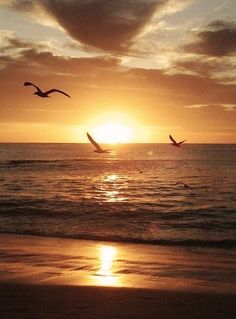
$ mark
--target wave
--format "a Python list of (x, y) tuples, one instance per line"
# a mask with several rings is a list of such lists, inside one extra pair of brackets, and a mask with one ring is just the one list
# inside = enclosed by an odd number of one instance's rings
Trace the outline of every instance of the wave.
[(212, 240), (190, 239), (179, 240), (163, 239), (154, 239), (156, 240), (141, 238), (131, 238), (116, 236), (109, 236), (111, 237), (97, 235), (85, 234), (74, 235), (62, 233), (55, 233), (51, 235), (39, 231), (33, 232), (29, 230), (23, 231), (9, 231), (5, 232), (0, 230), (0, 233), (36, 236), (58, 238), (66, 238), (82, 240), (100, 241), (107, 242), (116, 242), (125, 243), (140, 244), (144, 244), (162, 246), (176, 246), (190, 248), (215, 248), (232, 249), (236, 248), (236, 240), (232, 239)]
[[(28, 160), (15, 160), (1, 161), (1, 163), (4, 163), (6, 165), (16, 165), (33, 164), (49, 163), (66, 162), (75, 162), (73, 161), (80, 162), (80, 161), (83, 162), (85, 161), (85, 159), (47, 159), (43, 160), (35, 159), (30, 159)], [(86, 162), (87, 161), (91, 161), (91, 159), (86, 159)], [(92, 160), (95, 161), (97, 160)]]

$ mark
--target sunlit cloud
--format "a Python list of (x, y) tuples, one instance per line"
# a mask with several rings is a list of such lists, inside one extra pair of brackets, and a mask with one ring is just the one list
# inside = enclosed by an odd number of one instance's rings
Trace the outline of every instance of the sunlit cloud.
[(194, 2), (194, 0), (168, 0), (170, 1), (165, 1), (165, 6), (162, 8), (161, 8), (160, 12), (157, 12), (156, 15), (160, 16), (167, 15), (171, 15), (178, 12), (183, 10)]
[(4, 6), (7, 8), (17, 11), (21, 12), (25, 17), (25, 18), (42, 25), (48, 26), (54, 28), (59, 28), (63, 30), (57, 22), (45, 9), (43, 5), (45, 1), (43, 0), (22, 0), (18, 1), (14, 0), (2, 0), (2, 6)]
[(236, 111), (236, 104), (210, 104), (212, 105), (204, 104), (192, 104), (194, 105), (189, 105), (185, 106), (185, 108), (194, 109), (199, 109), (209, 107), (220, 107), (225, 110), (228, 111)]
[(206, 77), (218, 80), (222, 82), (228, 82), (223, 80), (230, 76), (234, 77), (233, 72), (234, 74), (234, 67), (236, 60), (232, 57), (205, 57), (203, 58), (198, 55), (192, 54), (187, 54), (183, 53), (183, 55), (177, 59), (176, 58), (172, 60), (172, 74), (177, 73), (195, 75), (202, 77)]
[(12, 57), (13, 55), (18, 56), (21, 52), (25, 52), (25, 50), (30, 49), (34, 49), (39, 51), (47, 51), (50, 49), (51, 45), (50, 41), (37, 41), (33, 43), (23, 39), (17, 38), (14, 33), (10, 31), (0, 30), (0, 42), (1, 54), (8, 54)]

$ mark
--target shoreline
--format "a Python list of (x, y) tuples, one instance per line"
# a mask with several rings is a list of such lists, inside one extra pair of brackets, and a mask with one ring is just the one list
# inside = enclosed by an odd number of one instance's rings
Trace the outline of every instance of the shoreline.
[(189, 251), (168, 247), (100, 242), (18, 235), (0, 234), (0, 311), (1, 319), (70, 319), (74, 318), (93, 319), (115, 318), (126, 319), (137, 318), (144, 319), (236, 319), (236, 307), (235, 300), (236, 288), (233, 283), (207, 280), (204, 276), (205, 272), (218, 280), (218, 275), (223, 275), (216, 269), (221, 266), (225, 277), (232, 275), (231, 270), (234, 265), (229, 254), (228, 260), (222, 259), (215, 252), (210, 255), (203, 254), (199, 251)]
[[(164, 240), (152, 240), (148, 241), (148, 240), (142, 242), (140, 241), (130, 239), (129, 241), (124, 240), (119, 238), (116, 238), (112, 240), (106, 237), (102, 238), (81, 237), (75, 238), (77, 237), (69, 236), (61, 237), (61, 235), (57, 236), (55, 235), (50, 237), (46, 235), (40, 234), (34, 234), (28, 233), (28, 234), (9, 232), (0, 232), (0, 236), (3, 235), (21, 236), (28, 237), (26, 236), (33, 237), (50, 238), (54, 239), (75, 240), (87, 242), (94, 242), (115, 244), (120, 245), (118, 244), (131, 245), (152, 246), (167, 247), (181, 249), (185, 248), (194, 249), (225, 249), (229, 251), (236, 249), (236, 243), (235, 239), (230, 242), (227, 240), (219, 240), (214, 242), (210, 240), (197, 240), (199, 239), (191, 240), (178, 241)], [(188, 241), (191, 243), (187, 245)]]
[(204, 250), (200, 249), (185, 249), (181, 247), (157, 246), (151, 245), (105, 242), (33, 236), (5, 234), (0, 233), (0, 282), (6, 282), (26, 284), (90, 286), (106, 286), (136, 288), (143, 288), (156, 290), (204, 292), (236, 293), (235, 274), (236, 254), (232, 250), (224, 252), (213, 249)]

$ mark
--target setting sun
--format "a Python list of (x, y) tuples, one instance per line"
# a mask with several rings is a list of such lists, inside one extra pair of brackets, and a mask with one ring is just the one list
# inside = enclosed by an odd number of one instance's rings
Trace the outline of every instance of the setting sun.
[(236, 259), (235, 215), (236, 203), (236, 0), (33, 0), (0, 0), (0, 89), (1, 95), (0, 120), (0, 257), (0, 319), (29, 318), (105, 318), (179, 318), (236, 319), (235, 308), (236, 283), (235, 279)]
[(93, 129), (95, 138), (99, 141), (103, 143), (128, 143), (133, 141), (133, 137), (134, 133), (132, 128), (119, 123), (113, 122), (111, 122), (100, 126), (98, 126)]

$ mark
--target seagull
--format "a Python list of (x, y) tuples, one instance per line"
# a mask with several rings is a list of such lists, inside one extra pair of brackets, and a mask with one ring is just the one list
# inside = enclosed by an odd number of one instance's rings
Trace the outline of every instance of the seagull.
[(169, 136), (170, 140), (172, 141), (172, 145), (178, 147), (180, 147), (181, 144), (185, 142), (185, 140), (178, 142), (176, 142), (174, 138), (170, 135)]
[(89, 133), (87, 133), (87, 136), (92, 145), (97, 149), (93, 151), (97, 153), (110, 153), (108, 152), (112, 150), (113, 149), (109, 149), (103, 150), (97, 142), (93, 139)]
[(56, 89), (52, 89), (45, 92), (41, 91), (41, 89), (37, 86), (30, 82), (26, 82), (25, 81), (24, 86), (33, 86), (35, 87), (37, 91), (32, 94), (38, 95), (38, 96), (43, 98), (50, 97), (49, 94), (56, 92), (63, 94), (68, 97), (70, 98), (70, 96), (66, 93), (60, 90)]
[(137, 166), (136, 168), (139, 172), (141, 175), (143, 173), (142, 169), (141, 171)]
[(192, 191), (192, 187), (189, 185), (182, 182), (178, 182), (175, 184), (173, 185), (183, 185), (185, 189), (191, 189)]

